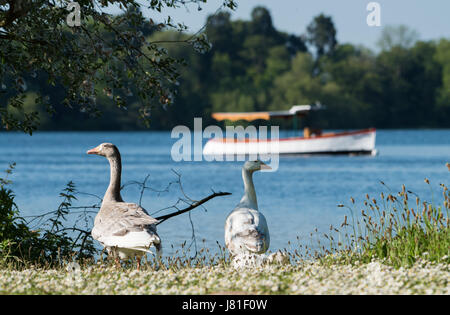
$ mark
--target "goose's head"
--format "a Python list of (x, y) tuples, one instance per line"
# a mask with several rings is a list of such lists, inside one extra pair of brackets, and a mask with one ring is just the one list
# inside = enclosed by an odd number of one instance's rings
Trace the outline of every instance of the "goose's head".
[(243, 169), (251, 172), (258, 171), (264, 169), (271, 169), (271, 167), (259, 160), (256, 160), (252, 161), (248, 161), (244, 163)]
[(94, 154), (106, 157), (108, 158), (118, 156), (119, 152), (117, 148), (114, 144), (108, 143), (102, 143), (96, 147), (87, 151), (87, 154)]

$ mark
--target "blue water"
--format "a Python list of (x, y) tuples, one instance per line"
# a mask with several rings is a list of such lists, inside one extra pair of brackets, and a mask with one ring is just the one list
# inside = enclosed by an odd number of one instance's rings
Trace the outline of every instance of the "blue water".
[[(40, 132), (30, 136), (19, 133), (0, 133), (0, 168), (5, 169), (10, 162), (16, 162), (17, 166), (11, 178), (17, 204), (23, 216), (40, 214), (56, 208), (62, 200), (57, 195), (71, 179), (79, 191), (103, 196), (109, 180), (109, 165), (103, 157), (86, 155), (86, 151), (103, 142), (111, 142), (117, 145), (121, 151), (123, 164), (122, 182), (141, 181), (150, 173), (148, 185), (155, 189), (162, 190), (178, 177), (172, 170), (182, 175), (184, 193), (194, 199), (200, 199), (210, 194), (211, 190), (232, 192), (232, 196), (218, 197), (205, 204), (207, 210), (198, 208), (191, 212), (191, 216), (199, 246), (205, 246), (216, 252), (216, 241), (223, 245), (223, 229), (226, 216), (241, 199), (243, 191), (241, 175), (242, 162), (173, 162), (170, 156), (170, 148), (177, 139), (171, 139), (169, 132)], [(366, 193), (376, 196), (387, 189), (380, 184), (380, 180), (397, 193), (403, 184), (426, 200), (431, 200), (430, 187), (424, 183), (424, 178), (430, 179), (435, 201), (441, 199), (440, 183), (449, 183), (450, 174), (445, 166), (445, 162), (450, 162), (450, 130), (406, 130), (390, 131), (378, 130), (376, 145), (380, 155), (374, 157), (358, 156), (281, 157), (278, 171), (271, 173), (256, 173), (254, 178), (260, 210), (267, 218), (271, 235), (271, 250), (288, 247), (288, 241), (309, 243), (309, 235), (315, 228), (326, 233), (329, 226), (341, 223), (348, 210), (336, 206), (341, 203), (350, 204), (350, 196), (356, 199), (355, 210), (360, 211)], [(159, 225), (158, 230), (165, 246), (165, 253), (169, 255), (177, 248), (186, 240), (189, 244), (192, 234), (191, 224), (187, 214), (179, 216)], [(161, 193), (146, 191), (141, 204), (151, 213), (173, 204), (183, 195), (176, 185), (172, 185), (169, 192)], [(127, 185), (121, 194), (127, 202), (138, 202), (141, 189), (136, 185)], [(98, 202), (95, 197), (80, 194), (74, 205), (89, 205)]]

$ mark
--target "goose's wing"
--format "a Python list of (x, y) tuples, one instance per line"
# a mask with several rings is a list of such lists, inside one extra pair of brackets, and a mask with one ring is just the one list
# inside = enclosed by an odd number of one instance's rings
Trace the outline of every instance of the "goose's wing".
[(247, 208), (237, 208), (227, 218), (225, 226), (225, 242), (228, 249), (234, 254), (249, 251), (255, 253), (264, 253), (268, 248), (270, 244), (270, 236), (266, 220), (263, 214), (256, 210)]
[(94, 227), (92, 234), (93, 238), (97, 240), (107, 247), (114, 247), (114, 246), (141, 250), (150, 246), (160, 244), (160, 239), (156, 232), (156, 228), (155, 223), (159, 222), (152, 217), (141, 207), (136, 204), (120, 202), (116, 203), (105, 204), (100, 211), (95, 220)]

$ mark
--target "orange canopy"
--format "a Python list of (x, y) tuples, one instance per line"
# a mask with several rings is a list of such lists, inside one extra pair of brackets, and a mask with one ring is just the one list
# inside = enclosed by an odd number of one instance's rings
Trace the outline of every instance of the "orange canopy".
[(218, 121), (227, 120), (233, 121), (244, 120), (251, 121), (259, 119), (268, 120), (270, 119), (270, 113), (268, 112), (253, 112), (231, 113), (224, 113), (218, 112), (220, 113), (214, 113), (213, 112), (212, 117)]
[(251, 121), (259, 119), (266, 120), (276, 117), (282, 117), (286, 118), (296, 116), (303, 116), (307, 115), (310, 111), (315, 110), (324, 109), (325, 107), (319, 103), (314, 104), (316, 105), (296, 105), (292, 106), (289, 110), (278, 111), (264, 112), (228, 112), (230, 113), (222, 112), (212, 113), (212, 117), (218, 121), (227, 120), (233, 121), (244, 120)]

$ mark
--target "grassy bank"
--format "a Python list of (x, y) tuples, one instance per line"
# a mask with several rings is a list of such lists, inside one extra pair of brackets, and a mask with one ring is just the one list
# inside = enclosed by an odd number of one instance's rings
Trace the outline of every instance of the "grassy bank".
[[(300, 246), (284, 252), (284, 258), (290, 258), (282, 264), (274, 264), (235, 270), (222, 247), (219, 254), (211, 256), (208, 249), (201, 249), (194, 258), (166, 257), (163, 263), (152, 261), (146, 263), (140, 271), (136, 271), (134, 263), (118, 268), (110, 261), (93, 262), (92, 255), (81, 255), (75, 250), (78, 238), (74, 242), (65, 234), (61, 219), (70, 211), (73, 190), (69, 187), (61, 194), (64, 200), (57, 212), (57, 220), (51, 220), (51, 228), (39, 236), (28, 228), (18, 215), (18, 209), (8, 212), (8, 205), (14, 204), (11, 191), (3, 189), (4, 213), (3, 236), (9, 236), (0, 246), (0, 294), (226, 294), (233, 293), (260, 294), (450, 294), (450, 236), (449, 221), (450, 193), (447, 187), (441, 183), (442, 198), (435, 202), (422, 201), (417, 195), (403, 187), (400, 192), (394, 193), (387, 187), (388, 192), (375, 198), (368, 195), (358, 203), (351, 197), (349, 205), (339, 205), (350, 210), (339, 227), (330, 226), (328, 233), (320, 234), (316, 231), (318, 245), (313, 248)], [(24, 255), (20, 245), (25, 238), (34, 246), (39, 245), (34, 255)], [(64, 262), (82, 258), (86, 257), (81, 265)], [(90, 233), (83, 231), (84, 238), (82, 245), (87, 244)], [(66, 249), (71, 258), (67, 258), (61, 248)], [(88, 254), (95, 249), (89, 247)], [(424, 183), (431, 185), (427, 178)]]
[(69, 272), (64, 269), (26, 269), (21, 271), (6, 269), (0, 271), (0, 293), (5, 294), (229, 294), (233, 293), (252, 294), (450, 294), (450, 272), (448, 264), (433, 263), (419, 260), (410, 267), (397, 269), (377, 261), (365, 264), (346, 264), (324, 265), (317, 261), (298, 265), (276, 266), (267, 266), (256, 269), (237, 270), (224, 266), (185, 268), (175, 270), (160, 270), (146, 269), (139, 271), (132, 269), (119, 270), (113, 267), (91, 266), (76, 272)]
[[(412, 266), (420, 257), (425, 257), (430, 261), (450, 264), (450, 233), (449, 220), (450, 192), (446, 185), (441, 184), (443, 205), (421, 200), (418, 195), (402, 186), (402, 191), (395, 193), (387, 186), (388, 193), (381, 193), (377, 199), (366, 194), (363, 204), (363, 208), (357, 216), (356, 210), (355, 199), (350, 198), (350, 205), (338, 205), (349, 209), (350, 218), (345, 217), (344, 222), (338, 227), (330, 226), (330, 232), (323, 236), (328, 240), (327, 247), (322, 245), (322, 252), (317, 256), (324, 262), (333, 264), (338, 260), (342, 263), (351, 263), (355, 261), (366, 263), (370, 262), (374, 259), (382, 260), (386, 263), (396, 268)], [(434, 196), (429, 179), (425, 179), (425, 183), (430, 186), (430, 195)]]

